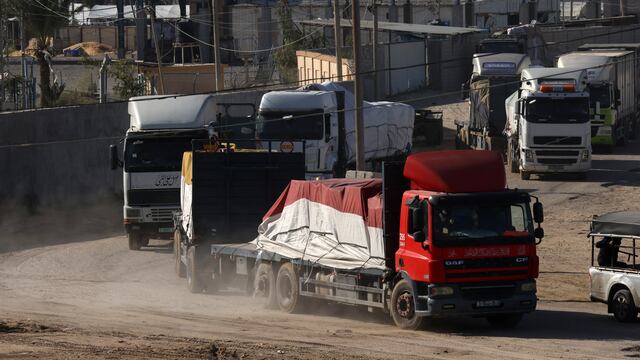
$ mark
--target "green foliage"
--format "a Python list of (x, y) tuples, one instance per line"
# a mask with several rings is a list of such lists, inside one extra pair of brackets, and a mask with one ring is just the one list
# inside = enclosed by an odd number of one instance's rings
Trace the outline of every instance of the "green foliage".
[(143, 94), (144, 88), (144, 83), (138, 79), (135, 63), (131, 60), (122, 60), (111, 63), (109, 70), (109, 76), (116, 81), (114, 89), (118, 94), (121, 99), (125, 100), (135, 96), (139, 96)]

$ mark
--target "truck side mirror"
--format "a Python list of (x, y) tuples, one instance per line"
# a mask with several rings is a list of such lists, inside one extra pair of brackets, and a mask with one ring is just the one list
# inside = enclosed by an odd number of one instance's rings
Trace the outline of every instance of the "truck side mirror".
[(325, 141), (327, 144), (330, 140), (331, 136), (331, 114), (325, 114), (324, 117), (324, 133)]
[(543, 207), (542, 203), (536, 201), (533, 205), (533, 213), (534, 221), (537, 223), (542, 223), (544, 220), (544, 216)]
[(109, 146), (110, 154), (110, 166), (111, 170), (114, 170), (120, 166), (122, 166), (122, 164), (118, 157), (118, 149), (117, 145), (113, 144)]
[(539, 227), (535, 229), (534, 230), (534, 237), (540, 240), (545, 236), (543, 228)]
[(417, 242), (424, 243), (426, 239), (426, 235), (424, 231), (420, 230), (413, 233), (412, 236), (415, 242)]
[(424, 205), (420, 203), (417, 207), (411, 209), (412, 221), (412, 227), (411, 231), (416, 232), (423, 231), (423, 230), (425, 226), (425, 216)]

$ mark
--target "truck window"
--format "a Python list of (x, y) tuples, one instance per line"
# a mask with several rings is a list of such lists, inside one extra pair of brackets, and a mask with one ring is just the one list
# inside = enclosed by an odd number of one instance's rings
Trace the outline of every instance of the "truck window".
[(596, 102), (600, 101), (600, 106), (603, 108), (607, 108), (611, 106), (610, 91), (608, 86), (597, 85), (593, 85), (589, 87), (590, 99), (590, 103), (592, 108), (596, 108)]
[(526, 121), (537, 123), (553, 123), (557, 124), (564, 123), (584, 123), (589, 121), (589, 100), (585, 98), (560, 98), (556, 99), (548, 98), (529, 98), (526, 103), (525, 114)]
[(180, 137), (178, 138), (167, 138), (137, 138), (127, 139), (125, 146), (124, 163), (125, 171), (130, 172), (179, 171), (181, 168), (183, 153), (192, 149), (191, 138)]
[(528, 237), (532, 232), (532, 224), (527, 205), (523, 203), (514, 204), (484, 205), (464, 205), (444, 207), (435, 210), (434, 225), (433, 230), (435, 237), (445, 240), (449, 238), (485, 238), (508, 237)]
[(324, 137), (324, 112), (321, 108), (303, 111), (277, 111), (261, 112), (258, 117), (256, 123), (256, 133), (259, 139), (264, 139), (318, 140)]

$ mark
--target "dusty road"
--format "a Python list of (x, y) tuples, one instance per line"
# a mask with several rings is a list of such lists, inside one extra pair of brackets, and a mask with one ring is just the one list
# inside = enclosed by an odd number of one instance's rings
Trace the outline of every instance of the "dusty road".
[[(0, 358), (132, 358), (275, 358), (339, 358), (530, 359), (561, 358), (575, 359), (640, 358), (640, 324), (619, 324), (606, 314), (605, 306), (588, 302), (588, 269), (590, 262), (590, 245), (586, 235), (590, 216), (610, 211), (639, 208), (640, 162), (640, 143), (632, 144), (614, 155), (597, 155), (587, 181), (575, 181), (559, 178), (525, 181), (510, 176), (510, 186), (530, 190), (544, 202), (546, 214), (544, 226), (547, 235), (540, 247), (541, 273), (538, 286), (540, 299), (539, 310), (527, 316), (517, 329), (506, 331), (491, 329), (482, 319), (466, 319), (432, 322), (426, 331), (413, 332), (397, 330), (383, 315), (374, 316), (350, 307), (315, 308), (313, 314), (289, 315), (261, 309), (252, 299), (231, 291), (215, 295), (190, 294), (183, 279), (178, 279), (173, 273), (169, 243), (157, 241), (143, 251), (129, 251), (123, 236), (71, 242), (4, 253), (0, 254)], [(42, 231), (39, 235), (43, 241), (51, 234)]]

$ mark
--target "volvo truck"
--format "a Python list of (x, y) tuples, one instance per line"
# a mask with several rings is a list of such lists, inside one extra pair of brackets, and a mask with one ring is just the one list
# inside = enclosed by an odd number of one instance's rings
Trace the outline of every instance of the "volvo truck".
[(634, 138), (635, 124), (637, 120), (636, 83), (635, 79), (639, 70), (636, 66), (635, 53), (631, 51), (605, 50), (594, 50), (592, 51), (577, 51), (562, 55), (558, 58), (557, 65), (561, 68), (580, 68), (587, 69), (587, 76), (588, 90), (590, 94), (590, 114), (592, 145), (601, 147), (609, 153), (615, 145), (623, 145), (627, 138)]
[[(540, 270), (536, 248), (545, 234), (540, 225), (543, 220), (542, 204), (526, 191), (508, 189), (501, 153), (489, 151), (455, 150), (412, 154), (403, 162), (384, 162), (381, 175), (360, 172), (349, 178), (322, 180), (292, 180), (253, 229), (253, 234), (242, 243), (214, 243), (194, 248), (183, 219), (178, 219), (177, 230), (182, 250), (176, 254), (177, 272), (193, 276), (189, 286), (191, 292), (212, 291), (239, 286), (263, 301), (265, 308), (277, 308), (289, 313), (299, 311), (313, 299), (335, 304), (346, 304), (388, 313), (398, 327), (417, 330), (426, 317), (447, 317), (462, 316), (485, 317), (492, 326), (515, 327), (523, 315), (536, 309), (536, 279)], [(209, 184), (210, 188), (221, 187), (233, 179), (216, 176)], [(250, 209), (254, 203), (248, 200), (235, 203), (236, 209)], [(288, 164), (280, 162), (283, 174), (293, 169)], [(246, 232), (246, 226), (232, 226), (227, 228)], [(207, 168), (194, 166), (194, 179), (197, 171)], [(221, 213), (220, 219), (236, 220)], [(196, 217), (198, 206), (192, 206), (191, 210)], [(259, 193), (259, 204), (264, 198), (264, 193)], [(219, 196), (234, 197), (220, 192)]]
[(591, 166), (591, 136), (589, 112), (589, 93), (587, 89), (587, 75), (584, 69), (556, 68), (533, 68), (522, 71), (520, 88), (505, 101), (505, 105), (508, 119), (505, 131), (507, 139), (507, 163), (511, 172), (520, 174), (522, 179), (528, 180), (532, 174), (565, 173), (574, 173), (584, 178)]
[(129, 100), (128, 110), (130, 118), (130, 125), (119, 149), (118, 145), (111, 145), (110, 150), (111, 169), (123, 167), (123, 191), (124, 195), (123, 220), (130, 250), (139, 250), (142, 246), (146, 246), (151, 238), (170, 238), (173, 234), (173, 212), (180, 210), (180, 170), (183, 153), (191, 148), (192, 139), (209, 139), (209, 131), (206, 126), (216, 121), (216, 105), (212, 95), (194, 95), (173, 97), (157, 96), (134, 97)]

